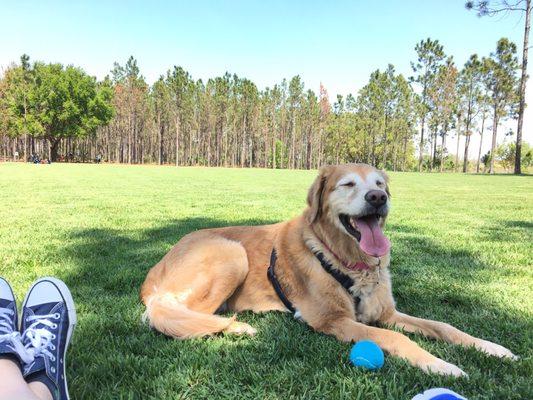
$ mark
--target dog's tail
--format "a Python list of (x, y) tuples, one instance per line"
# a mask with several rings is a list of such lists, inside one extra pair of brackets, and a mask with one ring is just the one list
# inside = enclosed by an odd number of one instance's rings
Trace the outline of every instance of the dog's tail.
[(173, 294), (169, 293), (160, 294), (156, 292), (143, 297), (143, 301), (146, 306), (146, 310), (143, 316), (143, 320), (148, 321), (150, 326), (164, 334), (179, 339), (185, 339), (205, 336), (221, 332), (230, 326), (235, 320), (235, 316), (230, 318), (194, 311), (190, 309), (184, 304), (179, 302), (177, 298)]

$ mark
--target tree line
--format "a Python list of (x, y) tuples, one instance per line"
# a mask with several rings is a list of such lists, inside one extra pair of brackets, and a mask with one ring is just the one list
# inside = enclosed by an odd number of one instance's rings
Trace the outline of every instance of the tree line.
[[(0, 152), (6, 159), (18, 154), (20, 159), (28, 159), (33, 153), (53, 160), (86, 161), (98, 158), (108, 162), (139, 164), (144, 163), (240, 167), (287, 168), (316, 168), (325, 163), (364, 162), (392, 170), (470, 171), (469, 160), (473, 158), (469, 145), (472, 134), (480, 135), (480, 145), (475, 154), (477, 172), (483, 162), (493, 173), (499, 129), (504, 120), (517, 117), (520, 107), (519, 65), (516, 45), (502, 37), (491, 54), (483, 57), (474, 54), (460, 69), (437, 40), (427, 39), (415, 44), (416, 59), (411, 62), (412, 75), (398, 74), (392, 64), (371, 73), (368, 83), (355, 94), (338, 96), (331, 103), (325, 87), (321, 85), (318, 93), (305, 88), (300, 75), (260, 90), (251, 80), (228, 73), (205, 81), (193, 78), (183, 67), (175, 66), (150, 85), (142, 75), (136, 60), (132, 56), (123, 64), (116, 63), (108, 76), (99, 81), (79, 68), (39, 62), (31, 64), (27, 55), (7, 68), (0, 80)], [(491, 151), (482, 157), (481, 146), (490, 130)], [(463, 137), (465, 142), (462, 160), (459, 154), (459, 144)]]

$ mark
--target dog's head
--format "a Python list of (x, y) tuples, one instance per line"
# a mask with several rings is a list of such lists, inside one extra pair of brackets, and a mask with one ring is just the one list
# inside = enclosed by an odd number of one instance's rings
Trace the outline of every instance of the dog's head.
[(390, 249), (390, 242), (383, 234), (382, 229), (390, 207), (390, 194), (388, 186), (388, 177), (384, 172), (366, 164), (348, 164), (336, 166), (326, 166), (321, 169), (318, 176), (310, 188), (307, 200), (309, 207), (306, 211), (307, 221), (312, 225), (328, 222), (356, 243), (363, 252), (371, 256), (380, 257), (388, 253)]

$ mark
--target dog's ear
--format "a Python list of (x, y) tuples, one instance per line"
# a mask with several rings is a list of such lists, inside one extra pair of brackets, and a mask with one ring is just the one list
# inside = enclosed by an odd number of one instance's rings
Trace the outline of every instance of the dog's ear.
[(309, 208), (307, 215), (307, 219), (310, 224), (314, 223), (321, 215), (323, 206), (323, 195), (327, 180), (329, 176), (330, 169), (328, 165), (320, 169), (319, 174), (310, 188), (307, 197), (307, 201)]

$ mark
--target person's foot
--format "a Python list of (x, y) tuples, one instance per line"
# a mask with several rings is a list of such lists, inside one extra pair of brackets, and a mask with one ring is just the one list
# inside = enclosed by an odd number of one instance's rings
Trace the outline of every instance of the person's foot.
[(9, 359), (13, 361), (21, 367), (26, 362), (31, 361), (32, 357), (28, 355), (25, 348), (22, 343), (21, 336), (18, 330), (18, 319), (16, 301), (12, 290), (8, 282), (4, 279), (0, 277), (0, 358), (5, 359)]
[(69, 399), (68, 390), (65, 373), (65, 356), (70, 339), (76, 323), (76, 316), (74, 304), (71, 294), (66, 285), (58, 279), (47, 277), (37, 280), (30, 289), (23, 303), (21, 319), (21, 329), (23, 342), (28, 352), (32, 354), (34, 358), (32, 362), (25, 365), (24, 376), (28, 383), (38, 381), (46, 385), (50, 391), (54, 400), (64, 400)]

